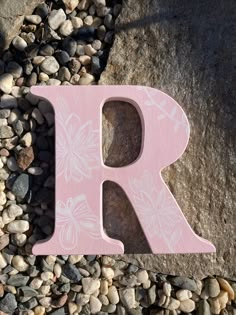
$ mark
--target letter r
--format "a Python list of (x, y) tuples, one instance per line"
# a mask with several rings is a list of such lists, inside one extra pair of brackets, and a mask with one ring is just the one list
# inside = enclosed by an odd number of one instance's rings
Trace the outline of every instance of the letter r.
[[(210, 242), (197, 236), (187, 222), (176, 201), (161, 177), (161, 170), (177, 160), (183, 153), (187, 145), (189, 137), (189, 125), (185, 114), (179, 105), (170, 97), (161, 91), (149, 87), (135, 86), (72, 86), (46, 87), (32, 87), (33, 93), (49, 100), (53, 106), (55, 113), (56, 147), (56, 189), (55, 230), (53, 235), (49, 240), (36, 243), (32, 252), (37, 255), (60, 254), (116, 254), (124, 252), (124, 245), (118, 240), (109, 238), (103, 230), (102, 209), (102, 183), (107, 180), (114, 181), (122, 187), (133, 206), (141, 226), (153, 253), (175, 253), (214, 252), (215, 248)], [(118, 168), (109, 167), (103, 164), (101, 143), (102, 133), (101, 122), (102, 108), (105, 102), (113, 100), (127, 101), (135, 106), (141, 118), (143, 138), (141, 152), (137, 160), (130, 165)]]

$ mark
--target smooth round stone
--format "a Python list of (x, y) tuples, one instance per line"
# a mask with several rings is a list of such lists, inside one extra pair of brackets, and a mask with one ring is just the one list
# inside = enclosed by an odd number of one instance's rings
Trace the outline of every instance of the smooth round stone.
[(93, 0), (94, 3), (96, 7), (102, 7), (106, 6), (106, 0)]
[(86, 55), (91, 56), (92, 56), (97, 53), (96, 49), (93, 48), (91, 44), (87, 44), (89, 45), (85, 45), (84, 50)]
[(184, 301), (190, 299), (192, 296), (192, 292), (188, 290), (182, 289), (180, 291), (179, 289), (176, 293), (176, 296), (179, 301)]
[(7, 64), (6, 71), (7, 72), (11, 74), (12, 74), (13, 78), (15, 78), (16, 79), (21, 77), (23, 73), (23, 69), (18, 63), (14, 61), (11, 61)]
[(39, 81), (44, 82), (48, 81), (49, 79), (49, 77), (46, 73), (42, 72), (41, 72), (38, 77)]
[(28, 43), (26, 44), (31, 44), (35, 42), (35, 37), (34, 33), (30, 32), (31, 33), (21, 33), (21, 37)]
[(28, 86), (30, 87), (36, 85), (37, 81), (37, 74), (38, 73), (32, 72), (28, 79), (27, 78), (27, 82), (26, 80)]
[(84, 56), (80, 56), (79, 59), (80, 63), (85, 66), (89, 65), (91, 62), (91, 57), (90, 56), (82, 55)]
[(85, 17), (84, 21), (83, 21), (85, 25), (90, 26), (93, 24), (93, 16), (88, 15), (88, 16)]
[(77, 39), (78, 40), (83, 40), (87, 42), (92, 43), (96, 38), (97, 33), (96, 29), (92, 26), (85, 26), (74, 30), (72, 34), (73, 38)]
[(71, 73), (73, 74), (78, 73), (81, 67), (81, 63), (76, 58), (72, 58), (68, 64), (68, 67)]
[(103, 266), (102, 269), (102, 274), (107, 280), (108, 278), (108, 280), (113, 278), (114, 276), (114, 270), (112, 268)]
[(63, 0), (63, 4), (64, 3), (66, 8), (66, 12), (67, 14), (72, 12), (78, 5), (79, 4), (79, 0)]
[(0, 139), (10, 138), (14, 136), (14, 134), (12, 128), (9, 126), (0, 126)]
[(104, 25), (109, 29), (113, 29), (114, 27), (114, 23), (113, 18), (111, 14), (109, 14), (105, 16), (104, 21)]
[(175, 277), (171, 277), (169, 280), (169, 282), (173, 285), (183, 289), (186, 289), (192, 291), (196, 291), (197, 289), (196, 281), (187, 277), (181, 276), (177, 276)]
[(119, 291), (120, 295), (120, 298), (123, 305), (129, 309), (135, 308), (137, 306), (135, 298), (135, 289), (133, 288), (125, 288), (127, 289), (122, 289)]
[(41, 23), (42, 22), (42, 18), (38, 15), (28, 15), (26, 16), (25, 17), (26, 21), (27, 21), (31, 23), (36, 24), (36, 25)]
[(61, 265), (57, 263), (56, 263), (54, 267), (54, 273), (58, 279), (61, 275), (62, 271)]
[(83, 25), (83, 20), (81, 18), (77, 17), (73, 17), (71, 20), (73, 28), (77, 29), (78, 28), (82, 27)]
[(89, 9), (89, 15), (90, 15), (94, 16), (96, 13), (96, 6), (95, 5), (91, 5)]
[(72, 33), (73, 29), (73, 26), (71, 21), (69, 20), (65, 20), (67, 21), (63, 22), (61, 26), (60, 25), (59, 33), (63, 36), (68, 36)]
[(204, 290), (207, 295), (212, 298), (217, 297), (219, 295), (220, 291), (220, 286), (217, 280), (218, 279), (213, 278), (209, 278), (205, 280)]
[(90, 304), (89, 302), (91, 314), (96, 314), (101, 310), (102, 306), (102, 304), (99, 299), (92, 295), (90, 297)]
[(13, 75), (9, 73), (5, 73), (0, 76), (0, 89), (3, 93), (10, 94), (12, 90), (13, 84)]
[[(17, 86), (13, 86), (12, 88), (11, 95), (15, 98), (19, 98), (23, 96), (22, 90), (21, 88)], [(17, 107), (17, 106), (18, 105), (14, 106)], [(17, 104), (17, 99), (16, 102)]]
[(52, 10), (52, 11), (49, 16), (48, 19), (49, 26), (54, 30), (58, 29), (61, 25), (66, 19), (66, 15), (62, 8), (58, 10)]
[(43, 169), (39, 167), (31, 167), (27, 169), (28, 173), (35, 176), (38, 176), (43, 174)]
[(85, 74), (82, 76), (81, 77), (79, 81), (79, 84), (82, 85), (87, 85), (92, 84), (95, 80), (94, 76), (90, 74)]
[(114, 32), (112, 31), (108, 31), (110, 32), (107, 32), (104, 38), (104, 42), (108, 44), (112, 44), (114, 36)]
[(102, 46), (102, 42), (99, 40), (95, 40), (92, 44), (92, 48), (94, 48), (96, 50), (100, 50)]
[(102, 25), (98, 27), (97, 34), (99, 40), (103, 41), (105, 37), (106, 33), (106, 29), (104, 25)]
[[(163, 293), (168, 297), (172, 296), (171, 295), (171, 292), (172, 288), (170, 284), (166, 282), (163, 284)], [(139, 282), (139, 277), (138, 280)]]
[(77, 44), (75, 40), (74, 39), (70, 37), (66, 37), (63, 41), (62, 43), (62, 47), (64, 51), (66, 51), (69, 55), (69, 56), (73, 57), (75, 54), (77, 48)]
[(235, 295), (234, 291), (232, 287), (227, 280), (226, 280), (222, 278), (217, 278), (217, 279), (219, 283), (221, 288), (228, 293), (230, 299), (233, 300), (235, 299)]
[(38, 108), (43, 115), (47, 113), (53, 113), (53, 109), (51, 104), (48, 102), (44, 100), (41, 100), (38, 105)]
[(84, 45), (79, 45), (81, 44), (77, 45), (76, 54), (76, 55), (81, 56), (85, 55), (85, 52)]
[(94, 75), (100, 75), (101, 71), (102, 73), (102, 68), (100, 63), (100, 59), (98, 57), (94, 56), (92, 56), (91, 61), (91, 73)]
[(94, 293), (95, 291), (99, 289), (100, 285), (100, 280), (96, 279), (94, 279), (89, 277), (87, 278), (82, 278), (82, 282), (83, 292), (86, 294), (90, 295)]
[(7, 161), (7, 166), (9, 169), (10, 170), (13, 172), (15, 172), (19, 170), (19, 168), (17, 164), (16, 159), (12, 156), (8, 158)]
[(46, 58), (42, 63), (40, 66), (41, 70), (45, 73), (49, 75), (56, 73), (59, 69), (60, 67), (57, 61), (54, 57), (50, 56), (51, 57)]
[(39, 4), (36, 9), (35, 12), (35, 14), (39, 15), (42, 19), (45, 19), (48, 15), (49, 12), (48, 7), (45, 3), (41, 3), (43, 4)]
[(51, 45), (47, 44), (48, 45), (44, 45), (39, 51), (39, 55), (46, 56), (52, 56), (54, 53), (54, 49)]
[(6, 94), (5, 94), (1, 97), (0, 108), (4, 108), (11, 109), (16, 108), (18, 105), (17, 100), (14, 96)]
[(13, 237), (14, 243), (19, 247), (23, 247), (25, 244), (27, 240), (27, 236), (26, 235), (21, 233), (16, 233), (18, 234), (14, 234)]
[(40, 278), (44, 281), (47, 281), (53, 279), (53, 273), (49, 271), (44, 271), (46, 272), (42, 272), (40, 276), (42, 277)]
[(16, 220), (8, 224), (7, 228), (8, 232), (13, 233), (23, 233), (27, 231), (28, 231), (29, 227), (29, 225), (28, 221), (22, 220)]
[(78, 85), (79, 84), (80, 76), (79, 74), (75, 74), (71, 77), (70, 82), (72, 85)]
[(96, 12), (98, 17), (104, 17), (109, 14), (110, 14), (112, 9), (104, 6), (105, 7), (101, 7), (97, 8)]
[(40, 288), (43, 282), (43, 280), (39, 278), (34, 278), (30, 283), (30, 284), (29, 286), (34, 289), (37, 290)]
[(43, 56), (37, 56), (33, 58), (32, 63), (35, 65), (40, 65), (45, 59), (45, 57)]
[(17, 36), (13, 39), (12, 44), (16, 49), (20, 51), (24, 51), (24, 50), (27, 46), (27, 44), (25, 40), (19, 36)]
[(92, 26), (95, 28), (101, 27), (100, 26), (103, 24), (103, 20), (99, 17), (94, 17), (93, 24)]
[(41, 306), (36, 306), (34, 309), (34, 315), (42, 315), (46, 314), (46, 310), (45, 307)]
[(57, 59), (60, 64), (60, 65), (64, 66), (70, 61), (70, 57), (69, 54), (65, 51), (60, 50), (62, 51), (57, 51), (54, 55), (56, 59)]
[(114, 304), (118, 304), (119, 302), (119, 297), (117, 289), (115, 286), (110, 286), (108, 289), (108, 295), (107, 295), (110, 302), (110, 303)]
[(189, 299), (188, 300), (182, 301), (180, 303), (180, 310), (185, 313), (191, 313), (194, 309), (195, 311), (195, 302), (193, 300)]
[[(19, 175), (15, 181), (12, 187), (12, 192), (18, 197), (23, 199), (26, 195), (28, 191), (29, 187), (29, 177), (28, 175), (23, 173), (24, 174)], [(19, 223), (21, 223), (20, 220)], [(23, 231), (18, 231), (21, 232)]]
[(19, 255), (17, 255), (12, 258), (12, 266), (17, 270), (20, 272), (22, 272), (26, 271), (29, 267), (29, 265), (25, 262), (23, 257)]
[(63, 82), (64, 81), (69, 81), (71, 77), (71, 74), (68, 68), (64, 67), (61, 67), (59, 70), (58, 75), (58, 79)]
[(57, 86), (61, 85), (61, 81), (57, 79), (49, 79), (46, 83), (47, 85), (52, 86)]

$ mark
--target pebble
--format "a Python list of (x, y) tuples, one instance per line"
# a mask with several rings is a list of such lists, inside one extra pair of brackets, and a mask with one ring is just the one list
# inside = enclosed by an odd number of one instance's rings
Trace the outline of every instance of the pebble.
[(109, 280), (110, 278), (111, 280), (114, 276), (114, 270), (112, 268), (103, 266), (102, 269), (102, 273), (103, 277), (104, 277)]
[(0, 89), (3, 93), (10, 94), (12, 90), (13, 84), (13, 75), (9, 73), (5, 73), (5, 74), (0, 75)]
[(2, 234), (4, 235), (0, 236), (0, 250), (1, 252), (3, 248), (4, 249), (9, 243), (9, 235), (7, 234)]
[(86, 55), (83, 55), (79, 57), (79, 60), (81, 64), (85, 66), (90, 64), (91, 62), (91, 57)]
[(57, 51), (55, 54), (55, 57), (58, 61), (60, 64), (60, 65), (64, 66), (70, 61), (70, 57), (68, 53), (65, 51), (59, 50), (61, 51)]
[(10, 138), (13, 137), (14, 134), (12, 128), (9, 126), (0, 126), (0, 139)]
[(82, 278), (82, 283), (83, 291), (85, 294), (89, 294), (90, 295), (94, 293), (95, 291), (99, 289), (100, 285), (100, 280), (96, 279), (94, 279), (89, 277), (87, 278)]
[(6, 194), (4, 192), (0, 192), (0, 206), (1, 206), (5, 205), (6, 201)]
[(90, 57), (94, 55), (94, 53), (95, 55), (97, 51), (95, 51), (97, 50), (93, 48), (91, 44), (87, 44), (89, 45), (85, 45), (84, 50), (86, 55), (90, 56)]
[(90, 297), (90, 304), (89, 302), (91, 312), (92, 314), (96, 314), (101, 310), (102, 306), (102, 304), (99, 299), (92, 295)]
[(19, 175), (13, 184), (12, 189), (12, 191), (16, 196), (21, 198), (22, 200), (25, 197), (28, 191), (29, 187), (29, 176), (26, 174), (22, 174), (20, 175)]
[(17, 287), (25, 286), (29, 280), (29, 278), (31, 277), (27, 276), (21, 274), (17, 274), (15, 275), (9, 276), (11, 277), (7, 280), (7, 284)]
[(62, 8), (58, 10), (52, 10), (52, 11), (48, 17), (48, 22), (50, 27), (54, 30), (58, 29), (61, 25), (66, 19), (66, 15)]
[[(33, 140), (33, 136), (31, 132), (27, 132), (21, 139), (21, 142), (24, 146), (29, 147), (32, 145)], [(32, 150), (31, 153), (33, 152), (32, 148), (29, 150)], [(22, 151), (25, 152), (27, 151)]]
[(14, 268), (20, 272), (24, 272), (28, 269), (29, 265), (25, 262), (23, 257), (19, 255), (17, 255), (12, 258), (12, 264)]
[(38, 5), (35, 11), (35, 14), (39, 15), (42, 19), (45, 19), (48, 15), (49, 12), (48, 7), (46, 3), (42, 3)]
[(210, 306), (208, 302), (206, 302), (208, 301), (204, 299), (204, 300), (199, 301), (197, 312), (197, 315), (210, 315), (212, 314), (210, 310)]
[(226, 291), (228, 293), (230, 300), (234, 300), (235, 298), (235, 294), (233, 289), (227, 280), (226, 280), (222, 278), (217, 278), (218, 281), (222, 290)]
[(11, 204), (8, 208), (7, 211), (10, 217), (16, 218), (17, 217), (22, 215), (23, 214), (23, 210), (20, 206), (15, 204)]
[(182, 312), (187, 313), (191, 313), (194, 309), (195, 311), (195, 302), (193, 300), (189, 299), (187, 300), (181, 301), (180, 303), (180, 307), (179, 307)]
[(78, 268), (74, 267), (76, 266), (70, 263), (68, 263), (64, 265), (62, 271), (63, 269), (63, 274), (72, 281), (75, 282), (76, 282), (80, 281), (81, 277), (80, 273)]
[(16, 310), (17, 306), (17, 304), (15, 296), (11, 293), (7, 293), (0, 301), (0, 311), (5, 312), (7, 314), (11, 314)]
[(14, 61), (10, 61), (7, 65), (6, 70), (6, 72), (10, 73), (13, 77), (15, 79), (17, 79), (21, 77), (23, 73), (23, 69), (18, 63)]
[(41, 286), (43, 282), (43, 280), (39, 278), (34, 278), (30, 283), (30, 287), (33, 289), (38, 290)]
[(108, 290), (108, 294), (107, 295), (110, 302), (110, 303), (114, 304), (118, 304), (119, 302), (119, 297), (117, 289), (115, 286), (110, 286)]
[(27, 168), (29, 169), (27, 170), (29, 174), (36, 176), (42, 175), (43, 173), (43, 169), (39, 167), (29, 167), (31, 168)]
[(44, 315), (46, 310), (45, 307), (41, 306), (36, 306), (34, 310), (34, 315)]
[(77, 17), (72, 17), (71, 21), (72, 23), (73, 28), (77, 29), (78, 28), (82, 27), (83, 25), (83, 20), (81, 18)]
[(87, 73), (85, 74), (84, 75), (80, 77), (79, 84), (82, 85), (87, 85), (92, 84), (95, 80), (94, 76), (90, 74)]
[(121, 301), (124, 305), (126, 307), (131, 309), (136, 307), (137, 305), (135, 298), (135, 289), (133, 288), (127, 288), (125, 289), (121, 289), (120, 292), (120, 297)]
[(71, 78), (71, 74), (67, 67), (61, 67), (58, 73), (58, 79), (61, 81), (69, 81)]
[(180, 289), (182, 290), (178, 290), (176, 293), (176, 296), (179, 301), (184, 301), (190, 299), (192, 296), (192, 292), (188, 290), (184, 289)]
[(0, 269), (2, 269), (6, 267), (7, 266), (7, 262), (2, 253), (0, 253)]
[(90, 297), (90, 295), (89, 294), (85, 294), (79, 293), (77, 296), (76, 301), (79, 305), (83, 306), (89, 303)]
[(96, 7), (105, 7), (106, 5), (106, 0), (93, 0), (94, 3)]
[(20, 150), (17, 154), (17, 162), (19, 167), (23, 170), (25, 170), (30, 166), (34, 159), (34, 154), (33, 149), (30, 145), (30, 147), (26, 147)]
[(57, 61), (54, 57), (51, 56), (47, 58), (41, 63), (40, 67), (43, 72), (49, 75), (56, 73), (59, 69), (60, 67)]
[(12, 44), (16, 49), (20, 51), (24, 51), (24, 50), (27, 46), (27, 44), (25, 40), (19, 36), (17, 36), (13, 39)]
[(215, 298), (211, 298), (209, 299), (210, 305), (210, 309), (213, 314), (220, 314), (221, 310), (225, 308), (228, 301), (228, 293), (224, 291), (221, 291), (219, 295)]
[(69, 36), (71, 34), (73, 30), (73, 26), (71, 21), (69, 20), (65, 20), (67, 21), (64, 21), (60, 27), (59, 31), (62, 36)]
[(75, 54), (77, 48), (77, 44), (75, 40), (71, 37), (66, 37), (62, 42), (62, 47), (65, 52), (67, 52), (70, 57), (73, 57)]
[(40, 24), (42, 22), (42, 18), (38, 15), (28, 15), (26, 16), (25, 17), (26, 21), (27, 21), (34, 24)]
[(197, 286), (195, 281), (192, 279), (186, 277), (180, 276), (176, 276), (178, 277), (173, 277), (169, 279), (169, 280), (171, 284), (180, 288), (192, 291), (196, 291), (197, 290)]
[(15, 244), (19, 247), (20, 247), (24, 246), (27, 240), (27, 236), (24, 234), (19, 233), (15, 234), (12, 236), (12, 240), (13, 239)]
[(63, 0), (63, 4), (64, 3), (66, 8), (66, 12), (67, 14), (72, 12), (78, 5), (79, 4), (79, 0)]
[(23, 233), (29, 230), (29, 222), (24, 220), (16, 220), (8, 224), (7, 229), (9, 233)]
[[(17, 107), (18, 106), (17, 99), (14, 97), (10, 95), (5, 94), (1, 97), (0, 108), (1, 108), (5, 109), (3, 108), (13, 109)], [(12, 93), (13, 91), (14, 86), (12, 89)]]

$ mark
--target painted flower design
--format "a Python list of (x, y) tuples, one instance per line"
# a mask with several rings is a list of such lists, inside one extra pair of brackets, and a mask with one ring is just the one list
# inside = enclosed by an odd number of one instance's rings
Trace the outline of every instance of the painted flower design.
[(56, 133), (56, 150), (57, 176), (64, 176), (67, 183), (72, 180), (80, 182), (85, 178), (90, 178), (92, 174), (92, 170), (98, 167), (100, 157), (98, 153), (99, 143), (99, 134), (98, 130), (94, 130), (93, 127), (92, 121), (88, 121), (83, 124), (80, 119), (75, 113), (64, 116), (64, 121), (62, 115), (57, 117), (58, 127), (59, 127)]
[(99, 221), (96, 215), (92, 211), (89, 206), (86, 199), (85, 195), (80, 195), (74, 198), (69, 198), (66, 202), (58, 201), (56, 204), (56, 212), (57, 214), (56, 223), (59, 233), (59, 240), (61, 247), (67, 250), (73, 250), (78, 246), (78, 242), (81, 241), (81, 234), (95, 238), (99, 238)]
[(133, 193), (134, 207), (141, 219), (145, 225), (145, 230), (150, 238), (156, 237), (160, 240), (165, 242), (169, 248), (170, 252), (174, 252), (174, 246), (178, 241), (181, 237), (182, 233), (179, 224), (181, 220), (181, 216), (177, 210), (175, 204), (171, 195), (164, 186), (160, 192), (155, 185), (155, 180), (154, 175), (146, 171), (140, 179), (134, 179), (130, 180), (130, 187)]

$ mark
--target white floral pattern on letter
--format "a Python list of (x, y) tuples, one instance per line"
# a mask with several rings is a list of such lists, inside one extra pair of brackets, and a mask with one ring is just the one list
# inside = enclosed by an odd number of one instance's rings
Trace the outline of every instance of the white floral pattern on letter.
[(81, 233), (85, 232), (87, 236), (94, 238), (98, 238), (100, 234), (99, 233), (99, 221), (96, 215), (92, 211), (89, 206), (86, 199), (85, 195), (80, 195), (74, 198), (69, 198), (65, 203), (61, 201), (57, 201), (56, 206), (56, 211), (57, 215), (56, 222), (57, 228), (59, 232), (59, 240), (61, 247), (67, 250), (72, 250), (78, 247)]
[(142, 221), (144, 222), (145, 226), (145, 231), (150, 238), (157, 237), (161, 241), (166, 243), (169, 248), (170, 252), (174, 252), (174, 245), (178, 242), (182, 235), (182, 232), (178, 224), (181, 220), (181, 216), (176, 210), (176, 206), (172, 198), (171, 194), (168, 194), (168, 190), (164, 187), (160, 192), (155, 186), (155, 180), (154, 175), (146, 171), (140, 179), (131, 179), (129, 183), (130, 187), (134, 194), (133, 196), (134, 200), (134, 207)]
[(99, 134), (98, 130), (93, 130), (92, 121), (87, 121), (85, 124), (81, 123), (80, 119), (77, 115), (72, 113), (73, 114), (68, 115), (64, 121), (62, 117), (56, 120), (60, 123), (60, 127), (56, 133), (56, 144), (57, 152), (56, 150), (57, 177), (64, 176), (66, 182), (73, 180), (80, 182), (85, 178), (90, 178), (93, 170), (99, 166), (99, 159), (100, 157), (98, 153), (99, 143)]

